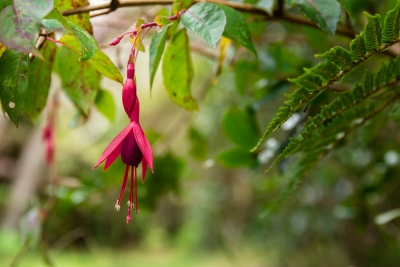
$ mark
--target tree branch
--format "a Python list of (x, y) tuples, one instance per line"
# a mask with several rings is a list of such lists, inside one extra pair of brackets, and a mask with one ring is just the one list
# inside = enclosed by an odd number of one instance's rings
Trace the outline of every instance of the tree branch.
[[(93, 15), (96, 16), (110, 13), (118, 8), (127, 7), (132, 7), (154, 5), (171, 5), (173, 2), (173, 0), (124, 0), (120, 1), (112, 1), (108, 3), (104, 3), (95, 5), (91, 5), (74, 9), (61, 11), (63, 15), (66, 16), (102, 10), (102, 11)], [(230, 2), (222, 0), (207, 0), (207, 2), (217, 4), (222, 4), (233, 8), (237, 10), (242, 12), (261, 16), (265, 18), (265, 20), (283, 20), (294, 23), (313, 27), (318, 28), (318, 26), (308, 19), (304, 17), (297, 15), (293, 14), (289, 14), (281, 11), (275, 12), (274, 17), (271, 17), (264, 9), (248, 4), (244, 4), (236, 2)], [(355, 32), (350, 27), (342, 26), (338, 26), (336, 33), (343, 35), (353, 38), (355, 37)], [(195, 0), (195, 2), (205, 2), (202, 0)]]

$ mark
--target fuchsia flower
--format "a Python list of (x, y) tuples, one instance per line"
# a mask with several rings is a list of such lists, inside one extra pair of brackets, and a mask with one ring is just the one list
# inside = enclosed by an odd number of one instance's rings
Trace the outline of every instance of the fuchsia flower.
[[(136, 170), (139, 164), (142, 163), (142, 181), (144, 184), (147, 166), (153, 171), (153, 156), (152, 149), (143, 131), (139, 122), (139, 115), (140, 105), (136, 93), (136, 86), (134, 80), (134, 64), (128, 63), (127, 80), (124, 85), (122, 93), (122, 99), (124, 108), (130, 119), (130, 123), (112, 140), (99, 159), (93, 168), (95, 168), (105, 160), (104, 171), (121, 155), (121, 159), (126, 165), (123, 183), (122, 184), (120, 195), (115, 206), (115, 208), (119, 211), (126, 187), (129, 174), (130, 176), (130, 189), (129, 198), (127, 203), (128, 207), (128, 214), (126, 218), (127, 223), (129, 223), (131, 219), (131, 211), (134, 206), (136, 213), (138, 213), (137, 176)], [(135, 201), (133, 195), (133, 194), (135, 194)]]

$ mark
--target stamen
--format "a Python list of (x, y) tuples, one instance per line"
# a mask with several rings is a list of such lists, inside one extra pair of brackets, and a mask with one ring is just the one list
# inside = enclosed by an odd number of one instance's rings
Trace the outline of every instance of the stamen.
[(130, 187), (129, 202), (133, 208), (134, 205), (133, 196), (133, 188), (134, 184), (133, 183), (133, 172), (135, 167), (133, 166), (132, 165), (131, 172), (131, 176)]
[(135, 187), (135, 195), (136, 197), (135, 202), (136, 206), (135, 211), (136, 215), (139, 211), (138, 206), (138, 184), (137, 171), (136, 167), (134, 167), (134, 171)]
[(119, 199), (118, 198), (117, 203), (115, 207), (116, 207), (117, 211), (119, 211), (119, 210), (126, 187), (127, 180), (128, 176), (129, 169), (129, 165), (126, 165), (125, 173), (124, 174), (124, 178), (121, 189)]
[(129, 224), (131, 220), (131, 207), (129, 204), (128, 209), (128, 213), (126, 219), (126, 223)]
[(119, 211), (120, 210), (120, 206), (118, 200), (117, 201), (115, 205), (116, 210)]

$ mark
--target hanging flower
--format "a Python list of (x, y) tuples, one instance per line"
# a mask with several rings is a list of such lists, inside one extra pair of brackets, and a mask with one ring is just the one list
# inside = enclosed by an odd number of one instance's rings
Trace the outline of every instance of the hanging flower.
[[(142, 181), (144, 184), (147, 166), (153, 171), (153, 156), (152, 149), (143, 131), (139, 122), (139, 101), (135, 95), (136, 100), (134, 108), (132, 112), (131, 121), (110, 143), (101, 156), (93, 168), (93, 169), (100, 165), (105, 160), (104, 171), (121, 155), (122, 162), (126, 164), (125, 172), (119, 198), (116, 203), (115, 208), (119, 211), (126, 187), (128, 178), (130, 175), (130, 189), (129, 198), (127, 203), (128, 207), (128, 213), (126, 219), (127, 223), (129, 223), (131, 219), (131, 211), (134, 206), (137, 214), (138, 212), (137, 177), (137, 169), (139, 164), (142, 163)], [(135, 193), (135, 199), (133, 196)]]

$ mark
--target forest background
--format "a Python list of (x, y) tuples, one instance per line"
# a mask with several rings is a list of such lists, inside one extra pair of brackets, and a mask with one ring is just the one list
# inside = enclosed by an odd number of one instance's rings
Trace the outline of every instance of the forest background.
[[(129, 266), (136, 264), (151, 266), (322, 266), (396, 266), (400, 259), (400, 182), (399, 178), (400, 112), (398, 82), (400, 78), (400, 7), (397, 1), (325, 0), (262, 0), (190, 2), (154, 1), (20, 1), (0, 0), (0, 95), (4, 116), (0, 123), (0, 266)], [(154, 170), (139, 187), (140, 212), (133, 216), (130, 224), (125, 223), (126, 214), (114, 208), (124, 173), (124, 165), (118, 160), (105, 172), (91, 169), (106, 146), (128, 123), (120, 101), (127, 59), (132, 46), (129, 34), (115, 46), (108, 45), (117, 37), (152, 21), (156, 23), (143, 39), (136, 63), (136, 83), (141, 106), (141, 124), (153, 148)], [(50, 140), (43, 134), (49, 125), (55, 138)], [(45, 157), (49, 148), (54, 149), (54, 161)], [(39, 4), (27, 9), (26, 2)]]

